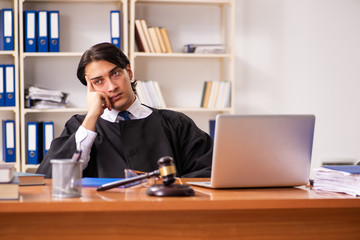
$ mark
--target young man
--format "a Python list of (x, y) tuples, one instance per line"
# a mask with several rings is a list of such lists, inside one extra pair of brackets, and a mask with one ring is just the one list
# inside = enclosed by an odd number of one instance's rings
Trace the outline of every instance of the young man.
[(108, 43), (101, 43), (92, 47), (84, 53), (78, 65), (77, 76), (82, 83), (87, 86), (87, 97), (88, 111), (86, 115), (75, 115), (67, 122), (63, 131), (59, 137), (53, 140), (50, 149), (36, 172), (46, 174), (46, 178), (51, 178), (51, 159), (60, 159), (71, 158), (76, 149), (82, 151), (81, 157), (84, 162), (83, 177), (124, 177), (124, 169), (130, 169), (147, 172), (158, 169), (157, 160), (165, 155), (173, 157), (178, 177), (210, 177), (212, 157), (212, 140), (209, 135), (199, 129), (191, 119), (182, 113), (166, 110), (153, 109), (141, 104), (135, 93), (136, 82), (133, 78), (133, 74), (128, 58), (115, 45)]

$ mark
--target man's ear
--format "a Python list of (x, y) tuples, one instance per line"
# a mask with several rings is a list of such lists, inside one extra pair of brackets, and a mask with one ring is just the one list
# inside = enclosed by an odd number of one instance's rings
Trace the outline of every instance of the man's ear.
[(126, 66), (126, 70), (128, 73), (130, 81), (132, 81), (133, 77), (133, 73), (129, 64)]

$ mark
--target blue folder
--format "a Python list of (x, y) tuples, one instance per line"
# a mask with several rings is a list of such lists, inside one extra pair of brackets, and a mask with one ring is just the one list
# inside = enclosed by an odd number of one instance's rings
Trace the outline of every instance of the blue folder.
[(49, 52), (59, 52), (59, 34), (60, 36), (59, 27), (59, 11), (48, 11), (48, 24), (49, 32), (48, 30), (49, 40)]
[(86, 177), (82, 179), (82, 186), (85, 187), (96, 187), (96, 188), (104, 184), (105, 184), (121, 180), (123, 180), (123, 178), (98, 178)]
[(0, 12), (0, 50), (14, 50), (14, 36), (13, 9), (7, 8), (5, 9), (1, 9)]
[(6, 64), (8, 65), (4, 65), (4, 73), (3, 77), (5, 81), (5, 106), (11, 106), (9, 107), (15, 106), (15, 82), (15, 68), (14, 64)]
[(118, 10), (112, 10), (114, 11), (110, 11), (110, 25), (111, 39), (111, 43), (112, 43), (119, 48), (121, 48), (121, 28), (120, 11)]
[(3, 120), (2, 123), (2, 127), (3, 127), (2, 131), (3, 135), (3, 160), (6, 162), (15, 162), (15, 121), (13, 120)]
[(51, 122), (43, 122), (43, 127), (42, 125), (43, 131), (43, 156), (44, 158), (46, 154), (50, 147), (51, 143), (54, 138), (54, 124), (51, 120)]
[(0, 65), (0, 107), (3, 106), (5, 106), (5, 86), (4, 69), (4, 65)]
[(24, 12), (24, 51), (27, 52), (36, 52), (36, 11), (31, 10), (27, 10), (25, 11)]
[(37, 12), (37, 51), (40, 52), (49, 52), (49, 47), (48, 40), (49, 42), (48, 29), (49, 31), (47, 24), (48, 26), (48, 15), (47, 11), (43, 10), (41, 10)]
[(41, 145), (42, 147), (41, 136), (41, 132), (42, 134), (41, 127), (41, 123), (39, 122), (28, 122), (27, 125), (27, 164), (39, 164), (42, 159), (42, 152)]

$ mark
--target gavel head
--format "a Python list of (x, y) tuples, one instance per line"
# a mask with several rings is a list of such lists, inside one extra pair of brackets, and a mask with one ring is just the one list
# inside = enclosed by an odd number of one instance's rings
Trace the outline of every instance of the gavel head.
[(162, 177), (164, 186), (165, 185), (169, 185), (175, 182), (176, 170), (174, 164), (173, 158), (169, 157), (170, 156), (166, 156), (161, 158), (158, 161), (160, 176)]

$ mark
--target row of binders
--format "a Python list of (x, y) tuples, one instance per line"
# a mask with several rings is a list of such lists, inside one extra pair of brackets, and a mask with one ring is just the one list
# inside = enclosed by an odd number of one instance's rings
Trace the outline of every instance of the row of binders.
[(172, 49), (169, 37), (166, 28), (162, 27), (154, 26), (148, 26), (145, 19), (135, 19), (135, 40), (138, 48), (140, 52), (155, 53), (172, 53)]
[(45, 156), (50, 147), (51, 143), (54, 138), (54, 123), (51, 121), (47, 122), (28, 122), (27, 125), (27, 164), (39, 164)]
[(32, 10), (24, 10), (24, 52), (59, 52), (59, 11), (50, 11), (42, 10), (38, 11)]
[(141, 102), (142, 103), (148, 106), (158, 108), (165, 108), (166, 106), (165, 102), (158, 83), (157, 81), (139, 81), (138, 79), (136, 87), (136, 92)]
[(7, 64), (5, 65), (0, 65), (0, 107), (10, 107), (15, 106), (15, 66), (12, 64)]
[(228, 81), (205, 81), (204, 84), (201, 102), (201, 107), (206, 108), (226, 108), (230, 106), (231, 88), (231, 83)]
[(5, 8), (0, 10), (0, 50), (3, 51), (10, 51), (14, 50), (14, 28), (13, 13), (13, 9), (9, 8)]

